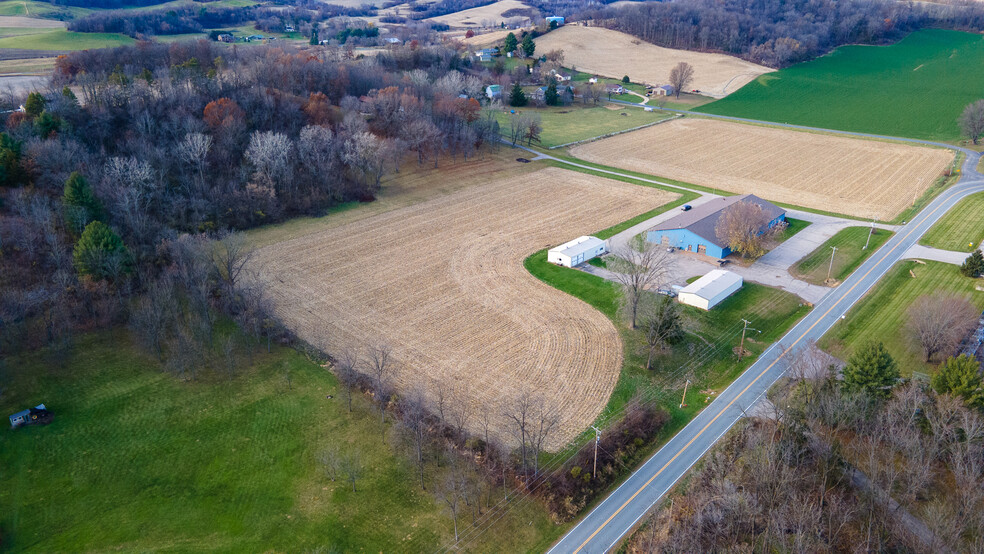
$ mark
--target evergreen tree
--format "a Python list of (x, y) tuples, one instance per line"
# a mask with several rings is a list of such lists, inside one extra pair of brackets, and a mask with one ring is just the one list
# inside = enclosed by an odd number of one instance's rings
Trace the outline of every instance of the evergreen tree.
[(859, 347), (850, 358), (847, 365), (843, 371), (843, 389), (848, 392), (862, 391), (879, 398), (887, 398), (890, 394), (890, 388), (894, 386), (899, 376), (898, 366), (896, 362), (887, 351), (882, 343), (869, 342)]
[(527, 34), (523, 39), (522, 43), (522, 47), (524, 54), (528, 57), (532, 57), (535, 51), (535, 44), (530, 34)]
[(963, 274), (969, 277), (980, 277), (984, 272), (984, 256), (979, 248), (969, 256), (961, 266), (960, 269)]
[(557, 89), (556, 81), (554, 79), (550, 79), (550, 81), (546, 88), (544, 99), (546, 104), (551, 106), (555, 106), (559, 104), (559, 97)]
[(73, 259), (74, 265), (79, 274), (91, 277), (95, 279), (106, 279), (121, 274), (129, 273), (132, 269), (132, 260), (129, 252), (122, 240), (112, 229), (99, 221), (93, 221), (86, 226), (73, 251)]
[(4, 132), (0, 134), (0, 186), (10, 187), (25, 184), (28, 175), (21, 164), (21, 143)]
[(510, 95), (510, 106), (518, 107), (527, 106), (528, 100), (524, 92), (518, 82), (513, 84), (513, 86)]
[(103, 215), (102, 204), (94, 194), (91, 187), (83, 175), (78, 172), (73, 172), (66, 181), (62, 200), (66, 227), (75, 235), (79, 234), (92, 221), (101, 219)]
[(52, 133), (57, 132), (61, 126), (61, 119), (58, 117), (45, 110), (35, 119), (34, 123), (35, 129), (39, 137), (43, 139), (50, 137)]
[(73, 104), (78, 104), (77, 98), (74, 92), (67, 86), (65, 86), (62, 91), (62, 95), (65, 100)]
[(937, 374), (932, 377), (931, 384), (935, 391), (941, 394), (950, 394), (961, 397), (968, 407), (980, 408), (984, 406), (984, 391), (982, 391), (982, 379), (980, 373), (980, 364), (973, 355), (962, 354), (958, 357), (950, 357), (941, 365)]
[(503, 50), (506, 52), (514, 52), (517, 48), (518, 44), (517, 37), (511, 32), (506, 35), (503, 45)]
[(25, 112), (29, 117), (34, 118), (40, 115), (44, 109), (46, 104), (45, 100), (41, 94), (37, 92), (31, 92), (26, 99), (24, 106)]
[(312, 27), (311, 36), (309, 44), (312, 45), (319, 45), (318, 28), (317, 23)]

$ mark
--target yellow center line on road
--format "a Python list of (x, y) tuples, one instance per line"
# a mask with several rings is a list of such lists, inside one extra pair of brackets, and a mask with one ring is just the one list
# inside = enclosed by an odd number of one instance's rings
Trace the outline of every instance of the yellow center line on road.
[[(808, 328), (784, 351), (758, 375), (685, 445), (627, 500), (586, 539), (572, 554), (577, 554), (655, 479), (681, 455), (723, 414), (764, 375), (769, 371), (818, 324), (832, 312), (842, 300), (848, 296), (855, 288), (864, 281), (877, 266), (883, 262), (918, 228), (918, 224), (912, 224), (912, 229), (902, 238), (852, 286), (821, 316)], [(937, 212), (945, 203), (941, 203), (936, 209), (922, 217), (924, 221)]]

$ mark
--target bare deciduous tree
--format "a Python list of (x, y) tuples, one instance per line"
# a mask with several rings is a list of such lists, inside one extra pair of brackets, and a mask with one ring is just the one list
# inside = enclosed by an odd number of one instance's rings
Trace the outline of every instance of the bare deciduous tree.
[(210, 250), (212, 262), (218, 277), (228, 297), (232, 298), (239, 287), (240, 278), (247, 276), (251, 269), (251, 265), (254, 260), (254, 250), (247, 242), (244, 233), (225, 232), (220, 234), (218, 240), (214, 241)]
[(694, 70), (693, 66), (686, 62), (679, 62), (671, 71), (669, 77), (669, 83), (673, 86), (675, 95), (679, 99), (680, 94), (688, 87), (693, 80), (694, 74)]
[(647, 358), (646, 369), (652, 369), (652, 362), (656, 353), (662, 351), (669, 345), (683, 337), (683, 328), (680, 318), (680, 311), (676, 302), (663, 295), (652, 295), (641, 303), (640, 314), (641, 324), (647, 349)]
[(513, 431), (520, 445), (522, 470), (528, 483), (528, 454), (529, 436), (530, 428), (534, 406), (533, 394), (528, 390), (524, 390), (515, 397), (504, 415), (514, 423)]
[(460, 504), (465, 498), (467, 486), (466, 480), (459, 468), (453, 467), (444, 475), (437, 488), (438, 496), (446, 503), (452, 516), (456, 543), (459, 538), (457, 520)]
[(639, 305), (646, 291), (655, 291), (665, 280), (667, 267), (666, 250), (659, 245), (645, 241), (641, 237), (637, 237), (628, 245), (614, 249), (613, 256), (608, 258), (607, 266), (613, 273), (613, 278), (622, 288), (622, 301), (627, 312), (633, 329), (637, 327)]
[(348, 412), (352, 412), (352, 402), (354, 394), (354, 390), (358, 385), (358, 381), (359, 377), (357, 368), (359, 363), (358, 353), (355, 349), (345, 348), (337, 355), (334, 365), (336, 375), (341, 383), (345, 395)]
[(357, 451), (353, 451), (342, 455), (339, 464), (339, 472), (344, 475), (346, 479), (352, 486), (352, 491), (357, 493), (357, 481), (362, 478), (365, 470), (362, 455)]
[(978, 312), (967, 298), (938, 294), (925, 295), (917, 299), (909, 309), (906, 329), (909, 335), (922, 349), (925, 361), (930, 361), (937, 354), (951, 354), (957, 345), (977, 324)]
[(428, 436), (424, 396), (420, 390), (414, 389), (404, 397), (401, 403), (401, 425), (412, 442), (419, 475), (420, 485), (422, 489), (426, 490), (424, 479), (424, 450)]
[(390, 378), (392, 370), (392, 352), (390, 347), (385, 344), (375, 344), (367, 348), (367, 368), (371, 377), (374, 390), (374, 394), (380, 411), (380, 420), (381, 426), (385, 421), (385, 412), (389, 397)]
[(984, 134), (984, 98), (967, 105), (958, 120), (958, 122), (964, 134), (971, 138), (974, 144), (977, 145), (980, 137)]

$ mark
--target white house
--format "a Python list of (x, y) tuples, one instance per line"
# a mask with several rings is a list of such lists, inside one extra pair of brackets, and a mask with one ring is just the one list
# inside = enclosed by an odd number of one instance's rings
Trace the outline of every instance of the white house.
[(682, 289), (678, 293), (677, 298), (679, 302), (705, 310), (709, 310), (742, 287), (743, 281), (741, 275), (725, 270), (715, 269)]
[(608, 252), (607, 242), (601, 239), (591, 236), (582, 236), (578, 238), (548, 250), (548, 261), (552, 263), (569, 267), (573, 267), (585, 262), (597, 256), (603, 255)]

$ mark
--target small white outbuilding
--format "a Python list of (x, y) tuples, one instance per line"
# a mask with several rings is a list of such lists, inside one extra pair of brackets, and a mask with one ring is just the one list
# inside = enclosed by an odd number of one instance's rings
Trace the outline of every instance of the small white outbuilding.
[(736, 273), (716, 268), (679, 291), (677, 298), (679, 302), (705, 310), (709, 310), (741, 288), (743, 283), (742, 277)]
[(548, 250), (548, 261), (552, 263), (569, 267), (573, 267), (585, 262), (597, 256), (603, 255), (608, 252), (607, 242), (596, 237), (590, 236), (582, 236), (578, 238)]

